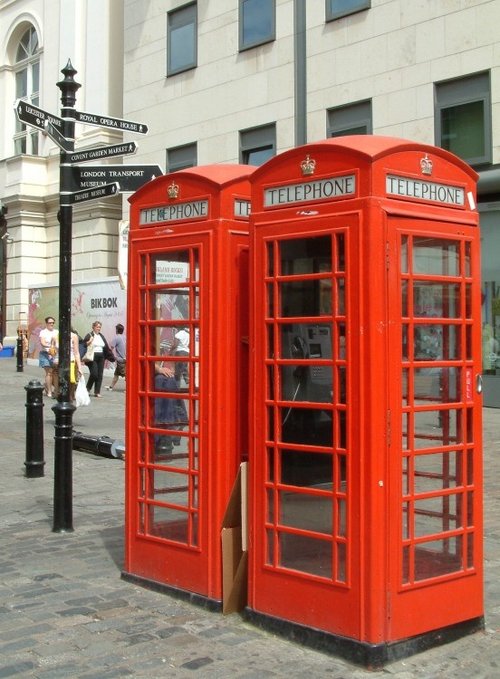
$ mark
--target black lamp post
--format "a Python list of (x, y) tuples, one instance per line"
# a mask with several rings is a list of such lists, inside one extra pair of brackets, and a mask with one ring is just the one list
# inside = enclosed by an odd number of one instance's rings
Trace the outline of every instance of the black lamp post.
[[(54, 483), (54, 505), (53, 532), (64, 532), (73, 531), (72, 489), (72, 454), (73, 414), (75, 407), (70, 401), (70, 362), (71, 316), (72, 248), (72, 206), (69, 199), (71, 191), (71, 166), (66, 160), (66, 154), (62, 150), (60, 166), (60, 209), (58, 215), (60, 227), (59, 311), (59, 394), (57, 404), (52, 408), (55, 414)], [(63, 121), (62, 135), (70, 141), (70, 151), (74, 150), (76, 92), (81, 85), (74, 80), (76, 72), (69, 60), (62, 72), (65, 78), (56, 84), (61, 91), (61, 117)]]

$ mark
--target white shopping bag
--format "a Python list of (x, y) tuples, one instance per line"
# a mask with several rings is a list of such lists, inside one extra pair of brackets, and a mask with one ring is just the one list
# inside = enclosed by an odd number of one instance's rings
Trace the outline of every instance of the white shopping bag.
[(76, 407), (84, 406), (88, 406), (90, 403), (90, 397), (88, 392), (86, 386), (85, 378), (81, 375), (78, 382), (76, 390), (75, 398), (76, 402)]

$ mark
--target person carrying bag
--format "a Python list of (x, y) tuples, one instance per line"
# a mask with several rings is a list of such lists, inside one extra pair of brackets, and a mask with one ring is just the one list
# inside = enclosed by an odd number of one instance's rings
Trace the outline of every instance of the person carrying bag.
[(102, 325), (100, 321), (95, 321), (92, 325), (92, 331), (85, 336), (84, 339), (87, 349), (83, 359), (88, 366), (90, 375), (86, 385), (89, 392), (94, 388), (94, 395), (97, 399), (102, 397), (100, 393), (102, 384), (103, 375), (105, 360), (110, 360), (114, 357), (106, 339), (101, 332)]

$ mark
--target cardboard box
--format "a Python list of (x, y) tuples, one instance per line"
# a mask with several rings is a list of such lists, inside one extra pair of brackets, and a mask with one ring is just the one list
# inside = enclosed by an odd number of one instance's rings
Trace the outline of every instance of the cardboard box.
[(223, 593), (223, 614), (228, 614), (242, 610), (246, 605), (247, 599), (248, 564), (247, 541), (247, 462), (241, 464), (235, 481), (232, 490), (223, 520), (221, 533), (222, 547)]

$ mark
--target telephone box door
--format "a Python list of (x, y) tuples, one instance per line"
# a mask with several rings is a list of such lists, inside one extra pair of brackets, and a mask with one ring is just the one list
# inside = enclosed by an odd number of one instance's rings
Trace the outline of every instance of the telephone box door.
[(251, 595), (252, 607), (275, 617), (293, 619), (310, 626), (331, 629), (346, 635), (358, 633), (360, 624), (359, 547), (360, 516), (357, 508), (360, 490), (361, 464), (354, 414), (358, 400), (351, 386), (351, 357), (356, 351), (357, 312), (352, 295), (358, 273), (349, 253), (356, 252), (359, 227), (357, 214), (339, 218), (331, 216), (313, 228), (309, 224), (285, 223), (266, 228), (265, 238), (257, 231), (255, 256), (255, 307), (266, 311), (256, 315), (256, 375), (266, 376), (255, 384), (256, 396), (255, 431), (264, 433), (256, 442), (254, 465), (257, 482), (252, 491), (255, 542), (253, 546), (255, 569)]
[(389, 567), (392, 592), (388, 639), (409, 638), (423, 629), (436, 629), (450, 624), (450, 608), (458, 606), (463, 620), (482, 616), (481, 399), (475, 382), (480, 379), (480, 339), (481, 317), (480, 298), (479, 235), (478, 228), (394, 217), (389, 219), (390, 268), (388, 289), (389, 301), (389, 326), (400, 331), (389, 333), (390, 411), (399, 415), (391, 418), (391, 443), (389, 452), (390, 506), (388, 513), (391, 526)]
[(135, 491), (135, 502), (129, 502), (130, 545), (128, 551), (128, 571), (162, 583), (168, 571), (168, 584), (182, 589), (206, 594), (208, 587), (208, 550), (207, 485), (208, 464), (200, 447), (200, 434), (205, 424), (204, 386), (207, 382), (207, 367), (204, 360), (206, 328), (203, 313), (207, 292), (210, 287), (208, 262), (209, 236), (202, 234), (195, 237), (178, 237), (172, 244), (150, 239), (131, 243), (130, 278), (140, 283), (129, 290), (129, 325), (140, 328), (133, 346), (129, 347), (135, 360), (130, 362), (130, 388), (138, 397), (137, 408), (130, 414), (135, 421), (129, 429), (137, 440), (128, 442), (128, 448), (137, 451), (139, 458), (131, 467), (131, 484)]

